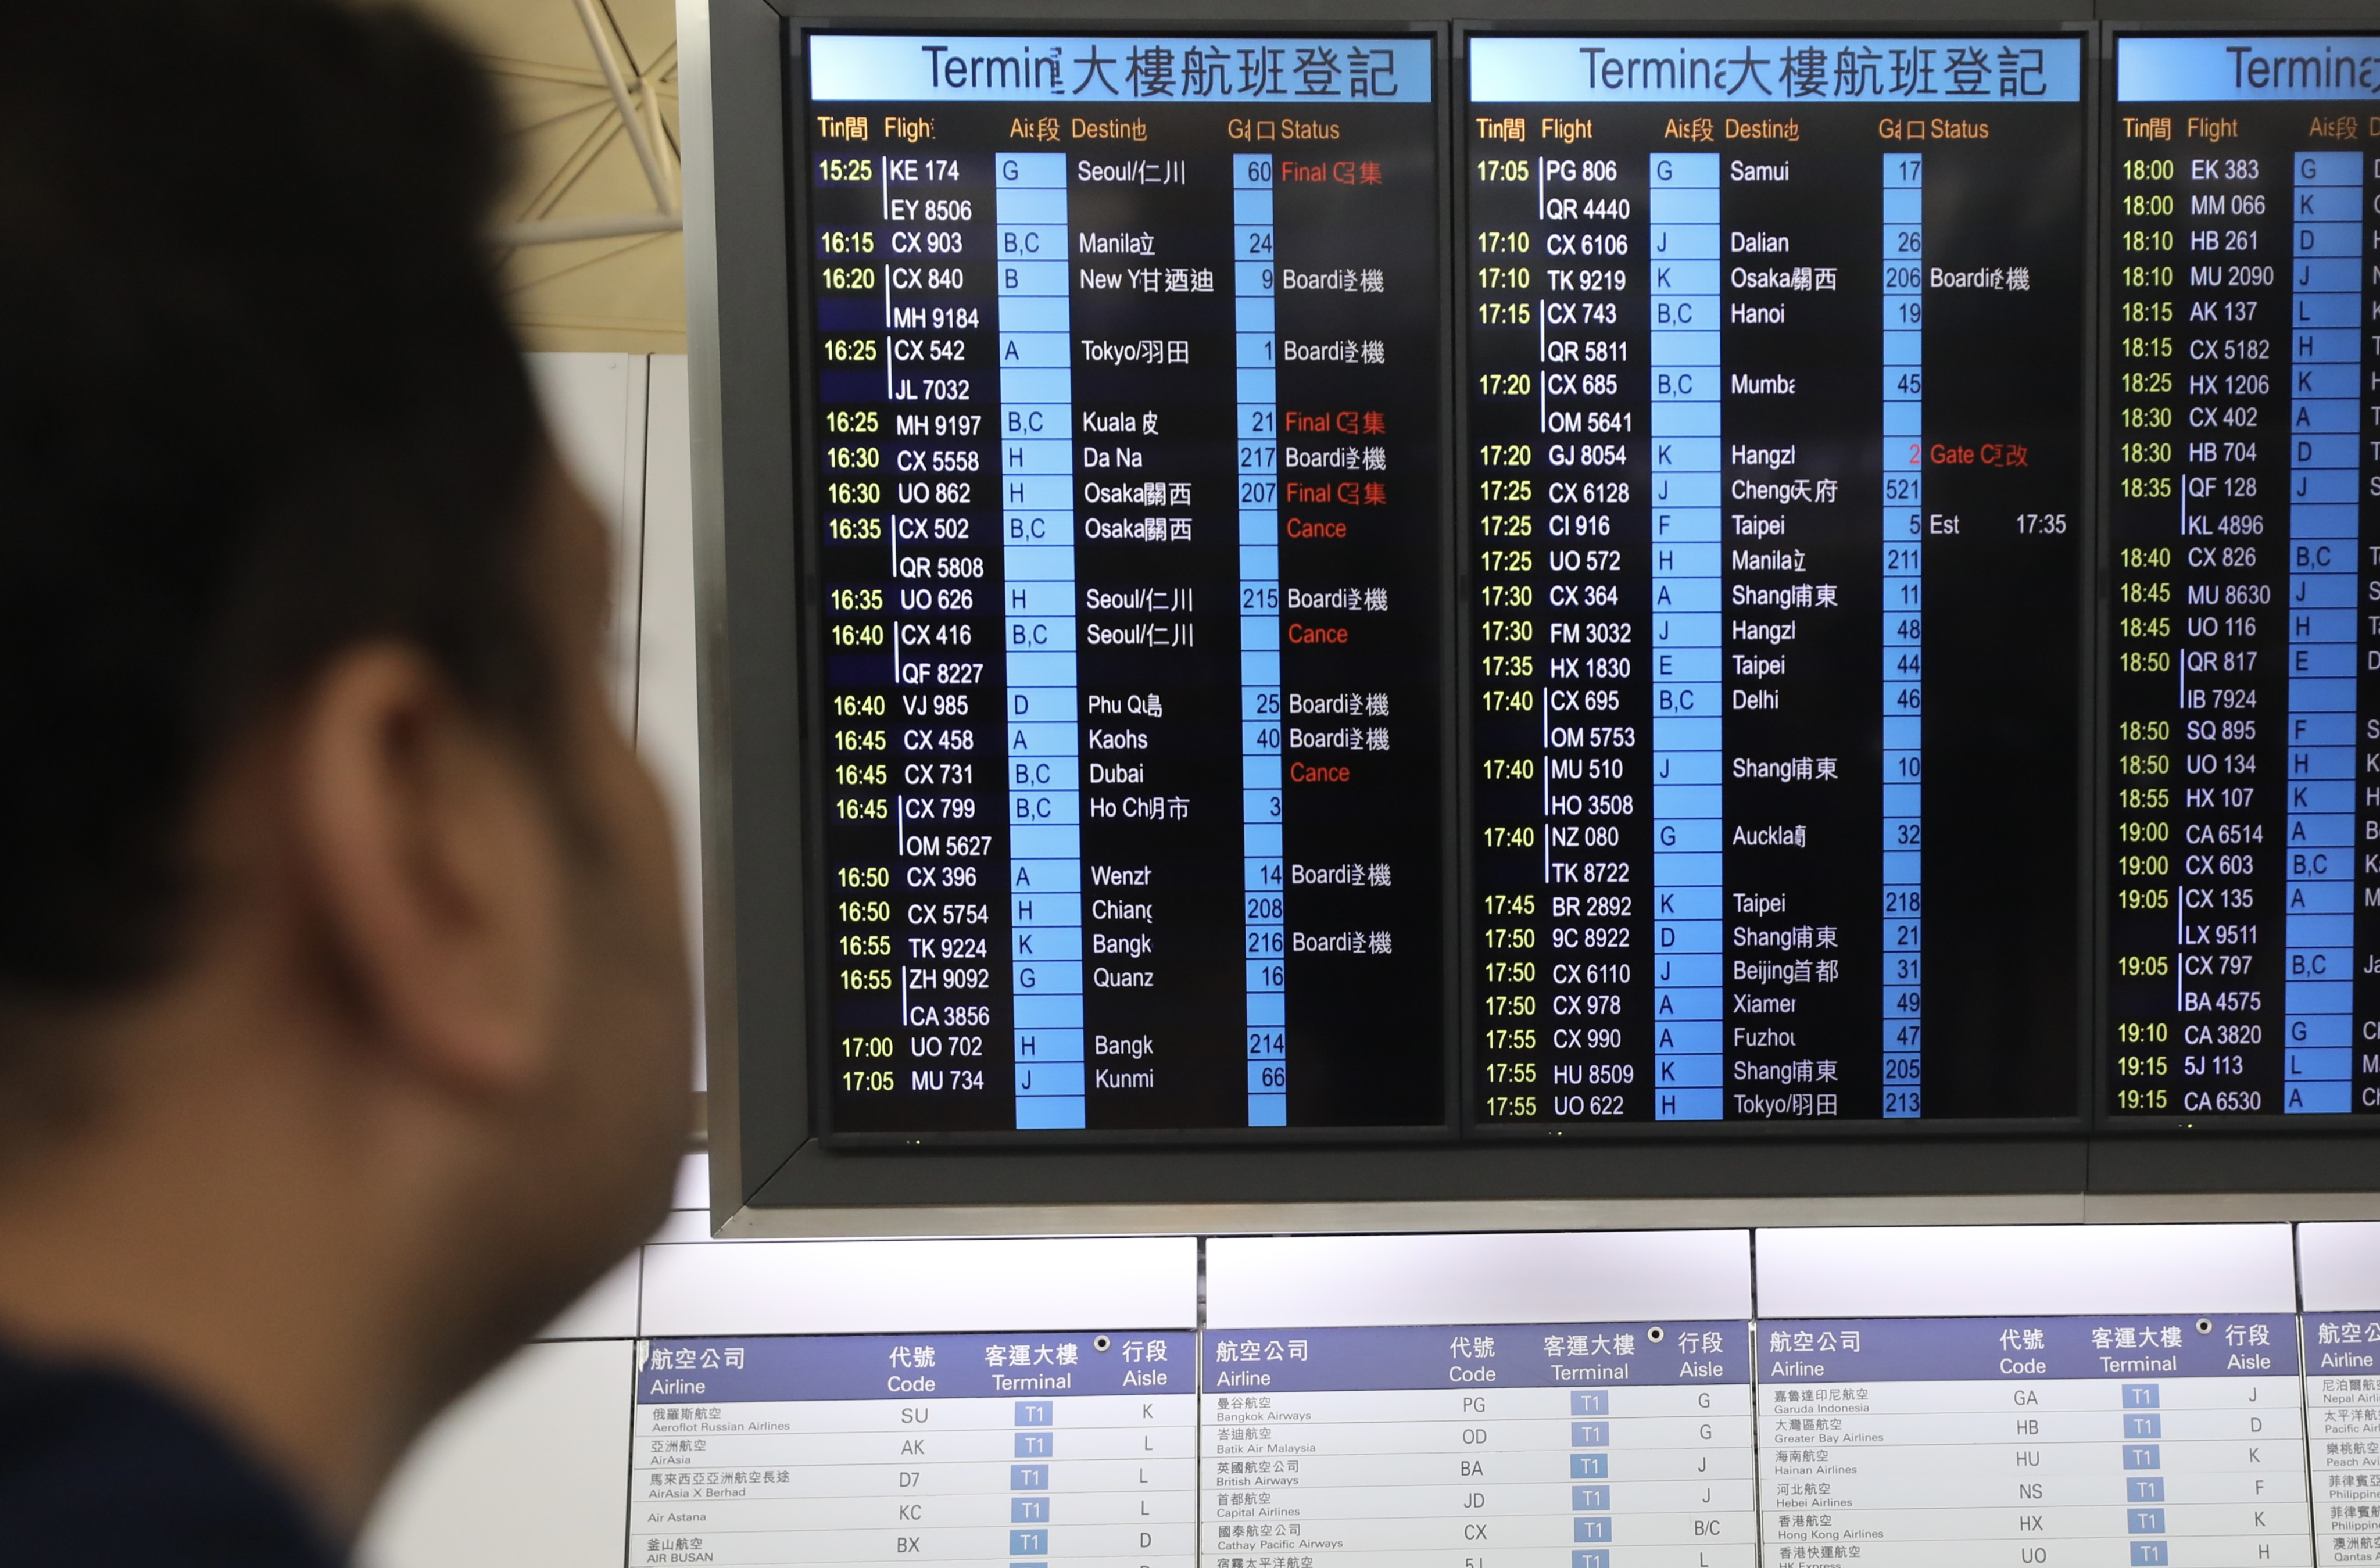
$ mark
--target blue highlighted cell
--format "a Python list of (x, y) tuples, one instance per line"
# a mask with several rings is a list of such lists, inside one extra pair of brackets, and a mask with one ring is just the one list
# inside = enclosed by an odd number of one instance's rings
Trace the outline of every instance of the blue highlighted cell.
[(1723, 1113), (1723, 1091), (1717, 1088), (1703, 1089), (1657, 1090), (1655, 1094), (1655, 1115), (1657, 1121), (1718, 1120)]

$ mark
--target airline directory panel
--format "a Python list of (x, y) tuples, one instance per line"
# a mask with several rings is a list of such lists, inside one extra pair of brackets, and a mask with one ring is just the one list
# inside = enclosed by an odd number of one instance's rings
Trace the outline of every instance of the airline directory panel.
[(1189, 1332), (1111, 1331), (659, 1339), (641, 1348), (637, 1377), (628, 1559), (632, 1563), (836, 1564), (907, 1562), (976, 1565), (1062, 1559), (1091, 1568), (1196, 1568), (1196, 1343)]
[(1580, 1568), (1754, 1568), (1757, 1561), (1746, 1324), (1741, 1320), (1338, 1328), (1210, 1331), (1203, 1337), (1200, 1412), (1201, 1558), (1220, 1568), (1391, 1568), (1425, 1561)]
[(2308, 1563), (2312, 1546), (2295, 1319), (2288, 1315), (2155, 1313), (2092, 1317), (1911, 1319), (1758, 1323), (1762, 1536), (1776, 1564), (1840, 1560), (1855, 1542), (1861, 1561), (1879, 1568), (2031, 1562), (2119, 1564)]
[(2313, 1513), (2316, 1562), (2326, 1565), (2380, 1562), (2380, 1310), (2307, 1312), (2301, 1321), (2305, 1369), (2309, 1501)]

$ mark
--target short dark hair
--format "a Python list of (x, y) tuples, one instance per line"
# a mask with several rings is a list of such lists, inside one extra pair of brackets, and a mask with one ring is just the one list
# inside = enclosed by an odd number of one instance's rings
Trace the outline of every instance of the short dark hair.
[(174, 959), (190, 903), (189, 817), (203, 779), (244, 728), (358, 640), (388, 636), (419, 647), (474, 705), (525, 724), (542, 711), (552, 674), (527, 580), (528, 504), (543, 438), (519, 353), (503, 312), (484, 234), (504, 171), (499, 114), (481, 74), (457, 47), (415, 15), (316, 0), (107, 0), (8, 7), (13, 74), (0, 122), (0, 297), (17, 302), (0, 354), (0, 999), (42, 1005), (123, 991), (156, 978)]

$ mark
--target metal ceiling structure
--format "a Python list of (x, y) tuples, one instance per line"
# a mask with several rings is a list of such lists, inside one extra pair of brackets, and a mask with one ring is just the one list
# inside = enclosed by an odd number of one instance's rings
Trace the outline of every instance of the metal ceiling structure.
[(684, 285), (674, 14), (671, 0), (417, 0), (465, 41), (496, 81), (515, 126), (516, 183), (502, 202), (495, 237), (504, 247), (507, 300), (528, 348), (677, 353), (685, 347)]

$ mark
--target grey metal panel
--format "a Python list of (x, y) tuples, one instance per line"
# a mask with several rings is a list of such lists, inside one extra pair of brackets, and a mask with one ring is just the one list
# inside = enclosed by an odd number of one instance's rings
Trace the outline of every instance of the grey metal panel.
[(1963, 1137), (1937, 1134), (1788, 1146), (1755, 1138), (1427, 1144), (1406, 1147), (1308, 1145), (1298, 1149), (1156, 1146), (1050, 1150), (831, 1149), (811, 1142), (759, 1190), (754, 1205), (1259, 1203), (1289, 1199), (1339, 1203), (1569, 1198), (1684, 1198), (1767, 1194), (1802, 1196), (1963, 1195), (2083, 1192), (2090, 1170), (2083, 1139)]
[(696, 622), (698, 783), (704, 942), (695, 979), (704, 994), (704, 1093), (697, 1098), (696, 1124), (708, 1133), (713, 1112), (720, 1125), (710, 1144), (721, 1158), (704, 1160), (707, 1200), (727, 1210), (740, 1201), (744, 1191), (732, 1175), (740, 1144), (734, 1126), (738, 1097), (736, 1015), (732, 1004), (734, 841), (727, 829), (732, 781), (718, 776), (730, 759), (731, 713), (725, 702), (724, 505), (720, 442), (719, 308), (711, 119), (710, 0), (677, 0), (680, 126), (687, 336), (688, 469)]
[(2093, 1139), (2089, 1186), (2094, 1193), (2130, 1194), (2225, 1191), (2266, 1193), (2380, 1189), (2380, 1148), (2366, 1132), (2281, 1131), (2261, 1128), (2216, 1142), (2171, 1136), (2103, 1134)]
[(708, 262), (713, 315), (690, 340), (703, 390), (697, 401), (698, 463), (716, 488), (711, 507), (698, 480), (698, 589), (702, 622), (706, 867), (714, 876), (707, 970), (715, 1207), (739, 1204), (807, 1133), (807, 1078), (800, 1066), (806, 1002), (801, 784), (804, 769), (796, 693), (800, 597), (795, 558), (795, 466), (780, 16), (761, 0), (710, 0), (708, 9), (709, 256), (689, 255), (690, 304), (698, 260)]
[(1024, 1207), (747, 1208), (732, 1217), (721, 1234), (732, 1238), (1170, 1234), (1285, 1234), (1717, 1229), (1738, 1227), (2320, 1222), (2380, 1220), (2380, 1193), (2345, 1191), (2285, 1194), (2163, 1195), (2043, 1194), (1942, 1196), (1767, 1197), (1656, 1199), (1613, 1198), (1355, 1202), (1194, 1203), (1159, 1207), (1075, 1203)]

